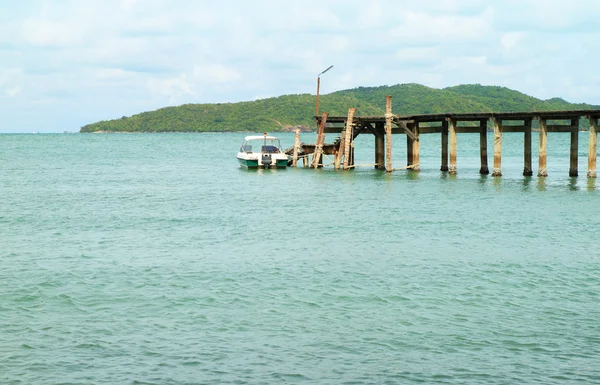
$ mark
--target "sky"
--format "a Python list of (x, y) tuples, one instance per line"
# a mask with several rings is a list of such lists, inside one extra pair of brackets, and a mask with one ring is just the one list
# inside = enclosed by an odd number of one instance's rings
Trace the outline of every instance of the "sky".
[(600, 27), (597, 21), (600, 11), (600, 2), (593, 0), (304, 0), (279, 0), (0, 0), (0, 132), (77, 132), (85, 124), (188, 103), (224, 103), (254, 100), (291, 94), (316, 94), (317, 78), (321, 71), (332, 65), (332, 69), (321, 76), (320, 95), (351, 88), (416, 83), (436, 88), (475, 83), (508, 87), (541, 99), (560, 97), (568, 101), (600, 104)]

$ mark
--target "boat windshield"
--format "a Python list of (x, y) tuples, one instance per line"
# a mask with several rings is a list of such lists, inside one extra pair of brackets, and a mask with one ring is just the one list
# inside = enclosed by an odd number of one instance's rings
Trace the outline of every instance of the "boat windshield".
[(254, 139), (246, 139), (242, 144), (240, 151), (249, 153), (254, 152), (259, 152), (276, 153), (280, 152), (280, 142), (278, 138), (265, 138), (262, 137)]

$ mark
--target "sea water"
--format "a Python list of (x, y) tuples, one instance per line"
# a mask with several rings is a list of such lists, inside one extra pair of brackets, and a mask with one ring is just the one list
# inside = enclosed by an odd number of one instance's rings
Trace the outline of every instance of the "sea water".
[[(245, 134), (66, 134), (0, 135), (0, 384), (272, 384), (297, 383), (390, 384), (423, 383), (458, 384), (541, 384), (600, 383), (600, 181), (587, 178), (587, 133), (580, 133), (579, 178), (569, 178), (569, 134), (549, 134), (547, 178), (523, 177), (523, 134), (504, 134), (501, 177), (479, 176), (479, 135), (458, 135), (458, 175), (440, 172), (440, 135), (422, 135), (420, 172), (398, 171), (391, 173), (373, 170), (374, 140), (370, 134), (357, 137), (355, 171), (334, 171), (331, 165), (319, 170), (300, 168), (251, 171), (239, 169), (235, 156)], [(394, 135), (393, 167), (406, 166), (406, 139)], [(281, 134), (284, 147), (293, 145), (293, 134)], [(534, 133), (534, 176), (537, 172), (537, 141)], [(314, 142), (314, 134), (303, 134), (302, 141)], [(488, 148), (491, 156), (494, 148), (490, 134)]]

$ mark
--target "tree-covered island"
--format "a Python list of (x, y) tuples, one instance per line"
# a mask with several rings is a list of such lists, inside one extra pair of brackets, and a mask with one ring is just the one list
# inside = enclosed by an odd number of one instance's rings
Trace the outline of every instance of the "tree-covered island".
[[(102, 132), (233, 132), (237, 131), (254, 132), (273, 132), (290, 131), (298, 127), (307, 132), (314, 129), (315, 95), (307, 94), (282, 96), (246, 102), (206, 104), (189, 104), (173, 107), (167, 107), (118, 119), (98, 122), (86, 125), (81, 128), (81, 133)], [(320, 96), (320, 112), (326, 111), (331, 115), (346, 115), (349, 107), (356, 107), (358, 116), (373, 116), (384, 115), (386, 94), (393, 96), (393, 113), (403, 115), (437, 113), (518, 112), (600, 109), (600, 107), (584, 103), (574, 104), (559, 98), (541, 100), (504, 87), (475, 85), (462, 85), (440, 89), (432, 88), (417, 84), (400, 84), (395, 86), (362, 87), (340, 91)]]

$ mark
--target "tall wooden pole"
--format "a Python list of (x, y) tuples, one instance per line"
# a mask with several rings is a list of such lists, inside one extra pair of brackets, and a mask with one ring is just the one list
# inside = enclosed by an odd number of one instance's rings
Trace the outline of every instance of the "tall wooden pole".
[(570, 152), (570, 163), (569, 176), (574, 177), (578, 176), (578, 140), (579, 132), (578, 123), (579, 119), (571, 119), (571, 129)]
[(524, 124), (525, 128), (524, 129), (524, 167), (523, 176), (533, 176), (532, 165), (532, 119), (525, 119)]
[(485, 175), (489, 174), (488, 162), (487, 145), (487, 120), (480, 120), (480, 174)]
[(441, 166), (440, 171), (449, 171), (448, 162), (449, 157), (448, 154), (448, 120), (444, 119), (442, 122), (441, 143)]
[(449, 124), (449, 136), (450, 156), (449, 154), (450, 159), (449, 170), (448, 168), (450, 174), (457, 174), (457, 136), (456, 129), (457, 121), (454, 119), (450, 119)]
[(502, 176), (501, 167), (501, 161), (502, 139), (502, 131), (501, 120), (494, 118), (494, 167), (493, 171), (492, 176)]
[(546, 119), (539, 117), (539, 158), (538, 177), (548, 177), (547, 168), (547, 123)]
[(387, 95), (386, 98), (386, 108), (385, 117), (386, 121), (385, 125), (386, 139), (386, 172), (392, 172), (392, 96)]
[(320, 84), (320, 76), (318, 76), (317, 81), (317, 85), (316, 102), (316, 106), (315, 117), (319, 115), (319, 102)]
[(596, 169), (597, 147), (597, 137), (598, 117), (593, 117), (595, 118), (590, 117), (589, 119), (590, 123), (589, 140), (588, 166), (588, 171), (587, 176), (590, 178), (597, 178)]

